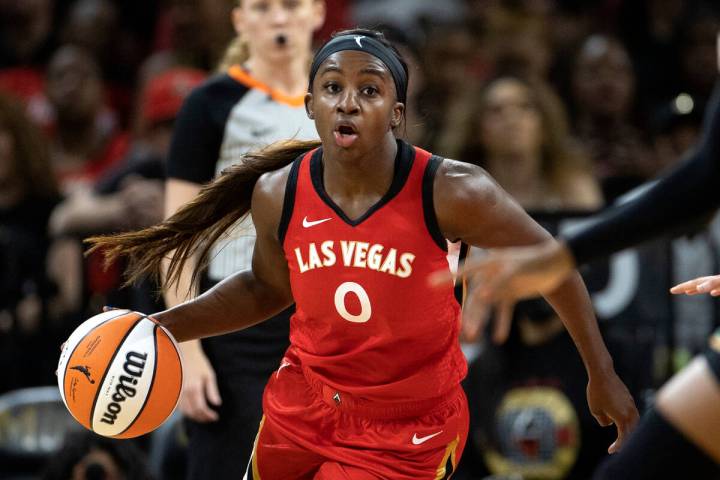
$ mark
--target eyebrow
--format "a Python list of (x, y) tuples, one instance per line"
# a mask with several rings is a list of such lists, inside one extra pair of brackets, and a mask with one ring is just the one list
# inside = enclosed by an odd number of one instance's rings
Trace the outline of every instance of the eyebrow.
[(328, 72), (335, 72), (342, 73), (342, 70), (336, 65), (331, 64), (326, 66), (325, 66), (320, 70), (319, 75), (321, 75)]
[(387, 72), (385, 69), (381, 69), (376, 67), (367, 67), (362, 69), (360, 73), (375, 75), (380, 77), (385, 78)]
[[(364, 67), (360, 72), (361, 73), (373, 75), (383, 78), (385, 78), (387, 70), (372, 66)], [(343, 73), (342, 69), (338, 66), (334, 64), (331, 64), (324, 67), (320, 70), (319, 75), (331, 72)]]

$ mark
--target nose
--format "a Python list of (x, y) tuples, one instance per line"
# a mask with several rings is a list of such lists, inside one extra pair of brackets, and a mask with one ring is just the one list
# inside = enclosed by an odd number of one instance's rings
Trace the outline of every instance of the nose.
[(346, 88), (343, 92), (338, 101), (337, 106), (337, 112), (350, 115), (351, 114), (357, 114), (359, 111), (359, 105), (356, 94), (351, 88)]

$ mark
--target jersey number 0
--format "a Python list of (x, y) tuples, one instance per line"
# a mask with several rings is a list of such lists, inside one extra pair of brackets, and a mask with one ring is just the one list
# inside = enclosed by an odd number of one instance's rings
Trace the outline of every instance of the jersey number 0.
[[(356, 323), (365, 323), (370, 319), (372, 312), (369, 296), (362, 286), (354, 282), (345, 282), (340, 285), (335, 292), (334, 301), (336, 309), (341, 317), (348, 321)], [(355, 294), (359, 301), (361, 309), (359, 314), (354, 315), (347, 311), (345, 302), (346, 296), (351, 293)]]

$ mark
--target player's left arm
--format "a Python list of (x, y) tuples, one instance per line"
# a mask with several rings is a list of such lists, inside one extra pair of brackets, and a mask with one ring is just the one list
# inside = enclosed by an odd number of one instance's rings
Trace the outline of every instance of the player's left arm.
[[(450, 240), (461, 240), (471, 245), (483, 248), (529, 245), (552, 240), (551, 235), (539, 225), (482, 169), (477, 166), (445, 159), (438, 169), (435, 180), (433, 197), (438, 223), (443, 234)], [(587, 290), (578, 273), (574, 273), (555, 290), (545, 296), (565, 325), (580, 353), (589, 377), (587, 392), (590, 410), (601, 425), (617, 424), (619, 438), (610, 448), (611, 453), (619, 449), (625, 436), (637, 422), (638, 414), (634, 402), (627, 389), (615, 373), (612, 360), (600, 333)], [(500, 308), (504, 324), (499, 340), (508, 335), (511, 307)]]

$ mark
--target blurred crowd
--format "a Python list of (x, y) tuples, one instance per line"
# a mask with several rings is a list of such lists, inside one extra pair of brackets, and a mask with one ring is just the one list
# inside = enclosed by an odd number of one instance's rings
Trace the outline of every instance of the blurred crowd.
[[(720, 28), (720, 6), (714, 0), (327, 0), (328, 18), (316, 40), (325, 40), (331, 32), (358, 25), (379, 28), (397, 45), (412, 67), (404, 136), (417, 145), (446, 157), (481, 165), (530, 212), (554, 232), (611, 203), (676, 164), (698, 138), (703, 109), (718, 76), (716, 38)], [(219, 64), (234, 34), (229, 19), (234, 0), (0, 0), (0, 359), (4, 365), (22, 365), (0, 373), (0, 393), (53, 383), (59, 345), (82, 320), (99, 312), (103, 305), (117, 305), (147, 312), (163, 309), (157, 286), (150, 282), (122, 289), (122, 264), (103, 268), (101, 255), (84, 257), (82, 237), (150, 226), (162, 219), (164, 166), (175, 118), (188, 92), (224, 67)], [(585, 405), (583, 367), (560, 322), (543, 302), (529, 302), (518, 308), (510, 341), (505, 345), (467, 345), (471, 369), (466, 385), (473, 415), (471, 438), (458, 478), (586, 479), (603, 456), (613, 434), (596, 426)], [(651, 401), (651, 391), (698, 351), (720, 318), (718, 308), (708, 299), (666, 300), (666, 285), (719, 270), (720, 224), (709, 218), (692, 237), (656, 243), (585, 273), (613, 352), (617, 369), (641, 406)], [(131, 460), (129, 471), (110, 477), (56, 476), (59, 461), (80, 462), (84, 454), (71, 455), (56, 455), (46, 478), (146, 478)], [(106, 445), (107, 455), (116, 470), (123, 468), (123, 454)], [(71, 440), (76, 447), (99, 439)]]

